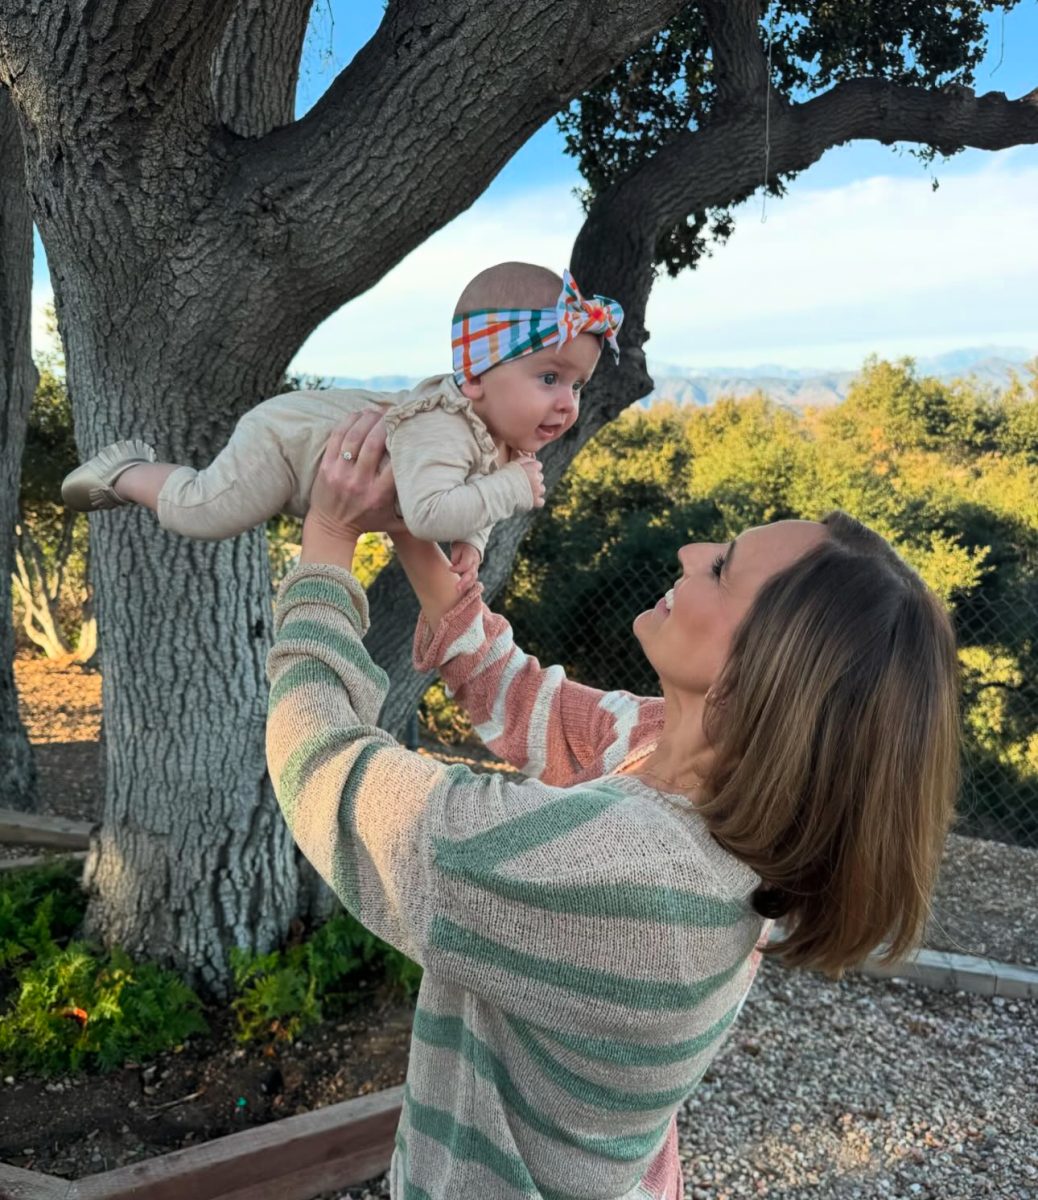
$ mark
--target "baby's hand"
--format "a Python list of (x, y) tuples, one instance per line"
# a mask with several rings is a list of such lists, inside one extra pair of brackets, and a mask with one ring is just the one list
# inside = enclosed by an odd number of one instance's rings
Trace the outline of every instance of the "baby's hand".
[(534, 498), (533, 507), (538, 508), (543, 507), (545, 502), (545, 489), (543, 479), (543, 470), (542, 465), (536, 457), (526, 456), (517, 460), (527, 475)]
[(468, 591), (476, 582), (478, 569), (481, 561), (479, 551), (470, 544), (462, 542), (452, 543), (451, 562), (451, 570), (459, 575), (458, 586), (459, 593)]

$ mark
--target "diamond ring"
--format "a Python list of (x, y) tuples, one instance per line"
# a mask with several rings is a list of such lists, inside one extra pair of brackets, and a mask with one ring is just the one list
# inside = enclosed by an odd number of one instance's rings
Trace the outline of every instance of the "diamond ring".
[(344, 461), (348, 462), (352, 461), (354, 456), (349, 450), (345, 450), (341, 452), (341, 457)]

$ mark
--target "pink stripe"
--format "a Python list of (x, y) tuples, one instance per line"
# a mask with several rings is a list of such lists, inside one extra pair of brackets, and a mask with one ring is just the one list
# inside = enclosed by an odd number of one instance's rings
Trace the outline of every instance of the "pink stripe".
[(678, 1151), (678, 1140), (676, 1116), (672, 1119), (666, 1139), (648, 1173), (644, 1176), (641, 1186), (656, 1200), (682, 1200), (684, 1186)]

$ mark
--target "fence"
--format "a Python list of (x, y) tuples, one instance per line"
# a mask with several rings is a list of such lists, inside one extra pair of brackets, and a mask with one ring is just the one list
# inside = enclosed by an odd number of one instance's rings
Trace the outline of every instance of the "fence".
[[(963, 711), (964, 747), (956, 832), (1023, 847), (1038, 848), (1038, 580), (1014, 586), (1011, 594), (978, 594), (959, 603), (954, 612), (963, 670)], [(573, 562), (552, 564), (535, 580), (515, 583), (504, 603), (518, 643), (545, 662), (562, 664), (571, 678), (602, 689), (623, 688), (643, 694), (659, 693), (656, 678), (631, 632), (633, 616), (657, 602), (663, 588), (656, 569), (649, 578), (633, 561), (625, 573), (602, 576)], [(552, 599), (565, 594), (564, 616)]]

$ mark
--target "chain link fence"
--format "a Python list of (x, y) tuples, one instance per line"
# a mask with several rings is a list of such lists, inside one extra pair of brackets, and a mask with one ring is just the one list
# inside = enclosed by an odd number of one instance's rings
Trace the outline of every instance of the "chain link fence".
[[(1011, 595), (979, 593), (960, 602), (954, 611), (963, 670), (963, 749), (962, 782), (956, 827), (958, 833), (1027, 848), (1038, 848), (1038, 581), (1014, 587)], [(539, 576), (535, 587), (513, 586), (502, 607), (514, 626), (517, 643), (545, 663), (563, 664), (570, 678), (601, 689), (623, 688), (641, 694), (658, 694), (658, 682), (630, 629), (634, 616), (659, 600), (658, 572), (647, 578), (634, 562), (625, 573), (599, 578), (594, 570), (582, 571), (579, 564), (557, 563)], [(568, 598), (564, 620), (560, 619), (551, 597), (564, 592)]]

